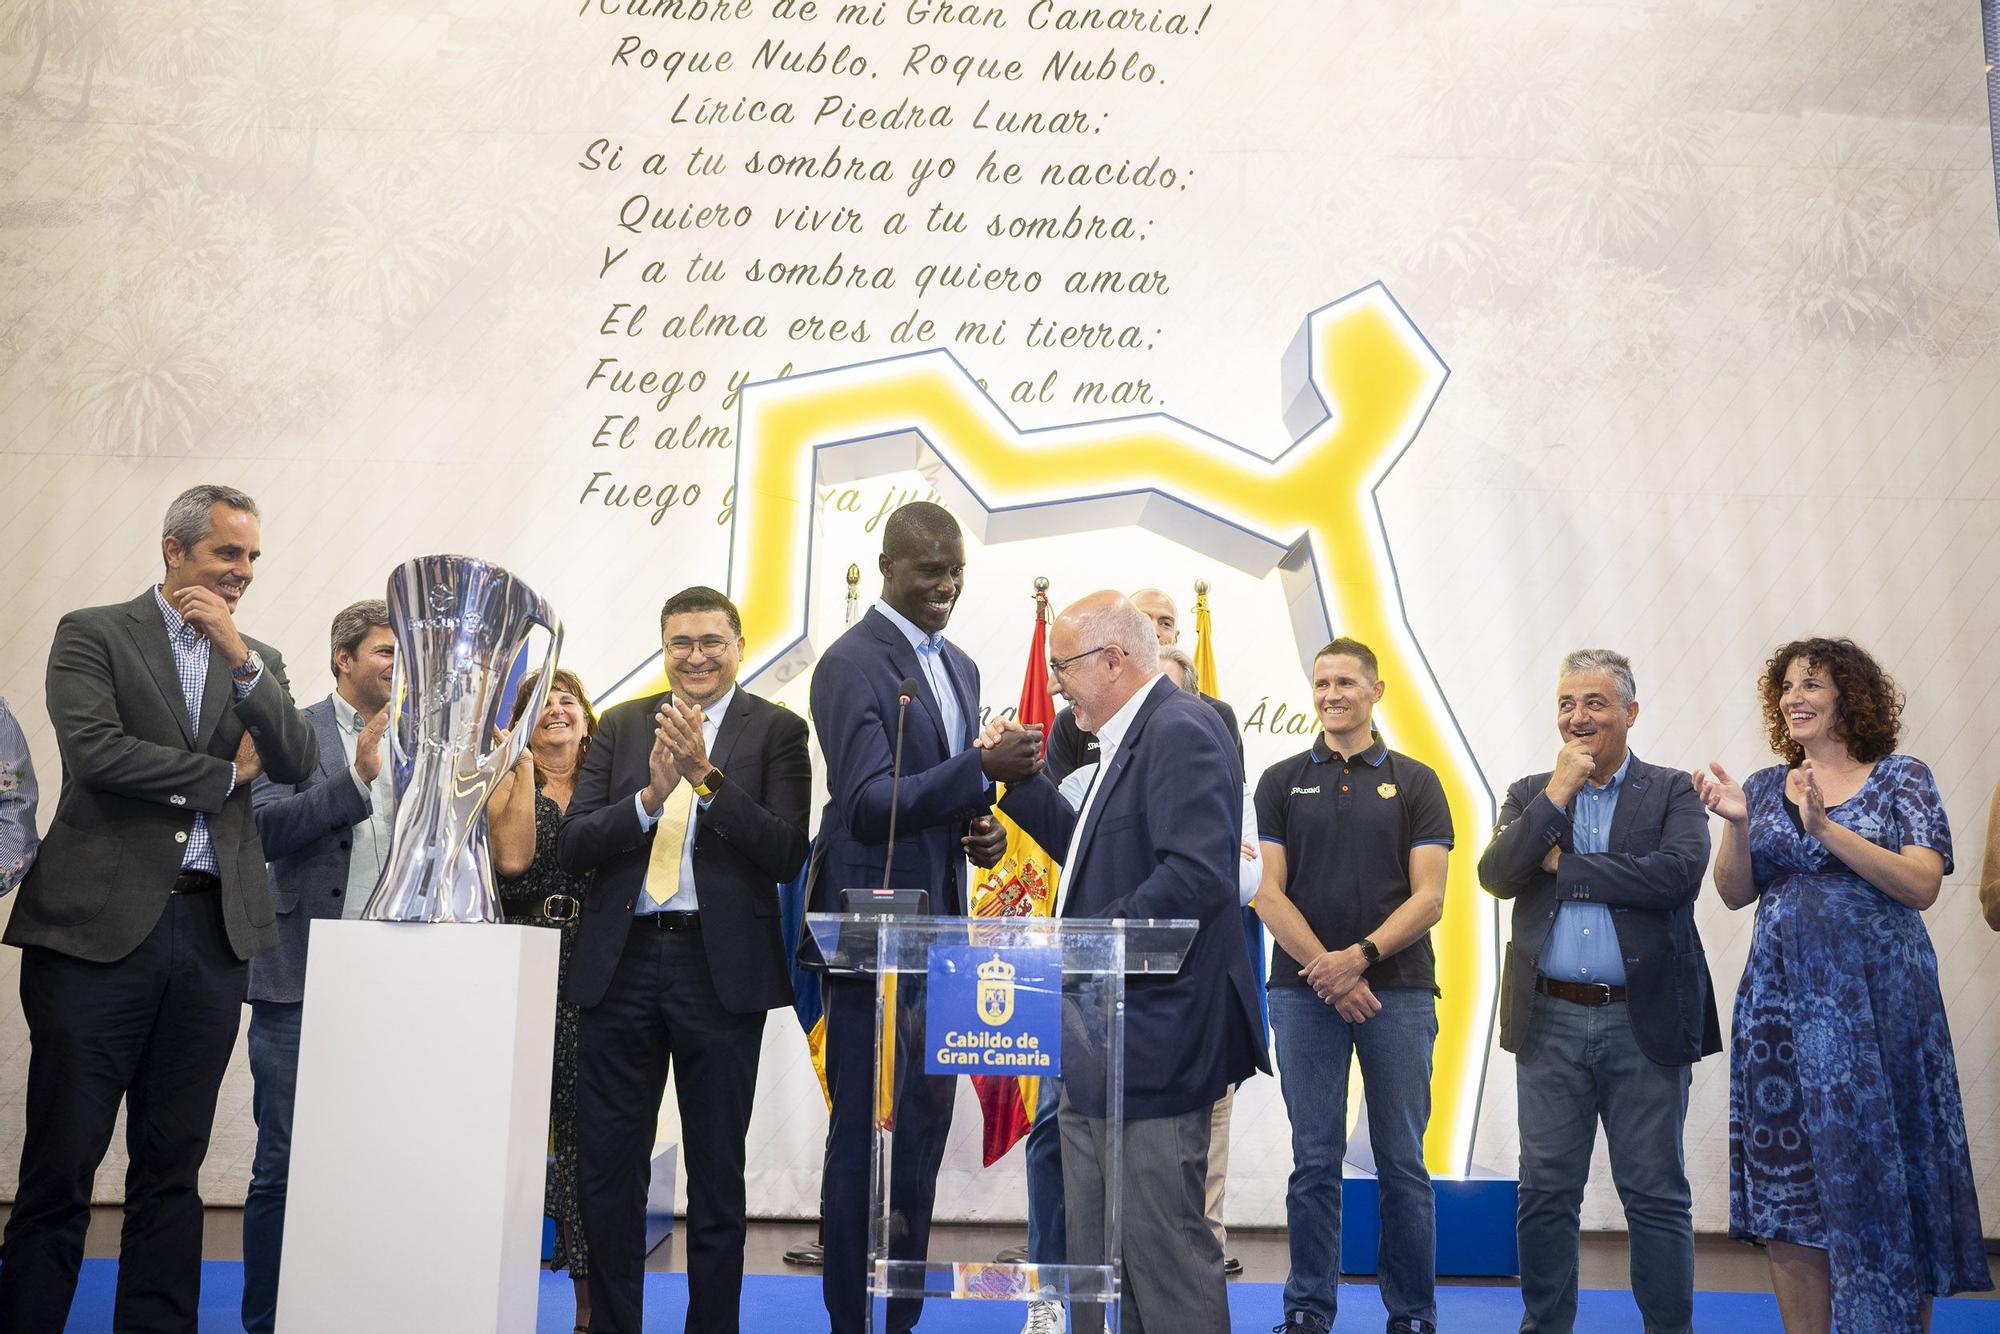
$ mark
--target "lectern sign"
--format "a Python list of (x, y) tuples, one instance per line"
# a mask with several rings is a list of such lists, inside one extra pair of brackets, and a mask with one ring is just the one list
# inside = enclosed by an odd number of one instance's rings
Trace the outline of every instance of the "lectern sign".
[(1060, 1074), (1060, 952), (1052, 947), (996, 948), (989, 946), (936, 944), (930, 948), (926, 1021), (926, 1072), (934, 1074), (1049, 1076)]

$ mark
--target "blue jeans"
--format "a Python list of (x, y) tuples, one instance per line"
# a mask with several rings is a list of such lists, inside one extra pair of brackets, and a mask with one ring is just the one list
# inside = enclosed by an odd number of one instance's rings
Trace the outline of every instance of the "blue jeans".
[(1284, 1292), (1284, 1312), (1306, 1312), (1332, 1323), (1336, 1315), (1348, 1079), (1351, 1060), (1359, 1056), (1371, 1142), (1377, 1159), (1380, 1206), (1379, 1282), (1382, 1301), (1391, 1320), (1421, 1320), (1435, 1327), (1435, 1203), (1422, 1149), (1430, 1114), (1432, 1057), (1437, 1030), (1434, 996), (1423, 990), (1378, 991), (1381, 1012), (1361, 1024), (1350, 1024), (1308, 987), (1278, 986), (1268, 990), (1281, 1087), (1291, 1125), (1294, 1166), (1286, 1190), (1290, 1269)]
[(1024, 1151), (1027, 1176), (1028, 1214), (1028, 1260), (1036, 1265), (1067, 1263), (1065, 1205), (1059, 1132), (1056, 1113), (1060, 1094), (1059, 1078), (1044, 1077), (1039, 1081), (1037, 1103)]
[(242, 1218), (244, 1267), (241, 1318), (247, 1334), (267, 1334), (274, 1329), (298, 1066), (302, 1003), (253, 1001), (247, 1046), (253, 1081), (252, 1109), (257, 1135), (251, 1179), (246, 1195)]
[(1630, 1241), (1630, 1287), (1649, 1334), (1685, 1334), (1691, 1327), (1694, 1258), (1690, 1187), (1685, 1172), (1682, 1136), (1691, 1077), (1690, 1065), (1658, 1066), (1638, 1048), (1626, 1003), (1588, 1007), (1536, 994), (1516, 1062), (1520, 1156), (1517, 1229), (1524, 1309), (1523, 1334), (1570, 1334), (1577, 1314), (1579, 1212), (1600, 1118), (1604, 1124), (1613, 1179), (1625, 1210)]

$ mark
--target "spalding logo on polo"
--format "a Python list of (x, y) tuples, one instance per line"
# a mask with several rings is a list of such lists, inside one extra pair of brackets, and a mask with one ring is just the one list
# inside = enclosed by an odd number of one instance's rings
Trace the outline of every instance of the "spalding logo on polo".
[(1316, 795), (1321, 793), (1321, 787), (1317, 785), (1310, 787), (1293, 786), (1290, 790), (1290, 795)]

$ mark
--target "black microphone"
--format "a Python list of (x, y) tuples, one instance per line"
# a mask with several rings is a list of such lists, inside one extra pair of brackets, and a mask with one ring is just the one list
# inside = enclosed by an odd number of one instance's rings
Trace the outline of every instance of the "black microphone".
[(885, 889), (891, 887), (890, 873), (893, 866), (901, 760), (907, 709), (919, 689), (918, 681), (907, 676), (900, 682), (896, 733), (892, 764), (891, 805), (888, 824), (888, 845), (882, 884)]

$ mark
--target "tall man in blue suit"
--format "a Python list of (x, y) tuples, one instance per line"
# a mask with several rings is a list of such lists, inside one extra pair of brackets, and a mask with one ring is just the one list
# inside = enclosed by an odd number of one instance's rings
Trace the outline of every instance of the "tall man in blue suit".
[[(1040, 771), (1039, 732), (1020, 729), (994, 748), (973, 748), (979, 708), (979, 676), (971, 657), (942, 637), (963, 586), (965, 551), (957, 522), (938, 505), (918, 501), (895, 510), (883, 527), (881, 599), (822, 655), (810, 689), (811, 711), (826, 762), (828, 799), (821, 821), (810, 905), (815, 912), (840, 912), (842, 890), (882, 886), (888, 845), (894, 748), (903, 680), (917, 684), (905, 714), (893, 886), (927, 891), (931, 913), (950, 916), (967, 913), (964, 867), (968, 847), (989, 865), (998, 852), (977, 840), (998, 832), (972, 823), (990, 815), (994, 782), (1020, 782)], [(824, 988), (827, 1080), (832, 1103), (823, 1180), (824, 1294), (833, 1334), (862, 1334), (867, 1312), (866, 1277), (874, 1054), (874, 985), (868, 978), (829, 974)], [(922, 1076), (921, 1062), (912, 1061), (898, 1096), (891, 1202), (901, 1222), (890, 1241), (895, 1258), (925, 1258), (936, 1179), (949, 1128), (955, 1079)], [(895, 1299), (887, 1309), (890, 1334), (905, 1334), (917, 1323), (921, 1302)]]
[(1693, 1061), (1720, 1050), (1719, 1024), (1693, 910), (1710, 854), (1706, 812), (1686, 772), (1646, 764), (1630, 752), (1626, 736), (1639, 711), (1630, 663), (1609, 650), (1581, 650), (1565, 657), (1558, 684), (1557, 721), (1563, 744), (1553, 769), (1513, 783), (1479, 867), (1480, 882), (1497, 897), (1513, 900), (1513, 933), (1503, 961), (1500, 1043), (1517, 1057), (1520, 1172), (1517, 1225), (1524, 1307), (1523, 1334), (1570, 1334), (1577, 1309), (1579, 1217), (1598, 1121), (1602, 1120), (1631, 1240), (1631, 1290), (1649, 1332), (1683, 1334), (1691, 1328), (1694, 1257), (1690, 1189), (1685, 1170), (1683, 1132)]
[[(1049, 634), (1052, 684), (1073, 706), (1078, 724), (1098, 736), (1101, 760), (1089, 791), (1074, 811), (1048, 777), (1010, 787), (1000, 806), (1046, 849), (1063, 849), (1056, 916), (1068, 918), (1193, 918), (1201, 925), (1178, 975), (1128, 979), (1126, 988), (1124, 1118), (1122, 1145), (1123, 1324), (1128, 1334), (1209, 1334), (1229, 1327), (1221, 1247), (1203, 1217), (1211, 1110), (1224, 1091), (1268, 1064), (1252, 971), (1240, 923), (1237, 880), (1242, 828), (1242, 770), (1229, 729), (1214, 709), (1160, 674), (1153, 622), (1122, 595), (1106, 590), (1074, 603), (1056, 619)], [(1059, 1116), (1070, 1257), (1079, 1261), (1103, 1253), (1107, 1131), (1102, 1084), (1070, 1060), (1067, 1046)], [(1102, 1328), (1101, 1306), (1075, 1311), (1078, 1330)], [(1022, 734), (1003, 723), (986, 729), (982, 744)]]
[(251, 960), (248, 989), (251, 1012), (247, 1044), (253, 1083), (252, 1112), (258, 1135), (242, 1217), (244, 1269), (241, 1315), (245, 1334), (265, 1334), (274, 1329), (286, 1203), (309, 931), (313, 919), (358, 919), (380, 876), (393, 826), (394, 796), (384, 737), (396, 654), (386, 601), (370, 598), (338, 612), (329, 630), (334, 692), (302, 711), (318, 741), (319, 761), (314, 771), (298, 783), (279, 783), (267, 775), (257, 778), (251, 793), (253, 816), (268, 864), (270, 891), (278, 928), (278, 947)]

